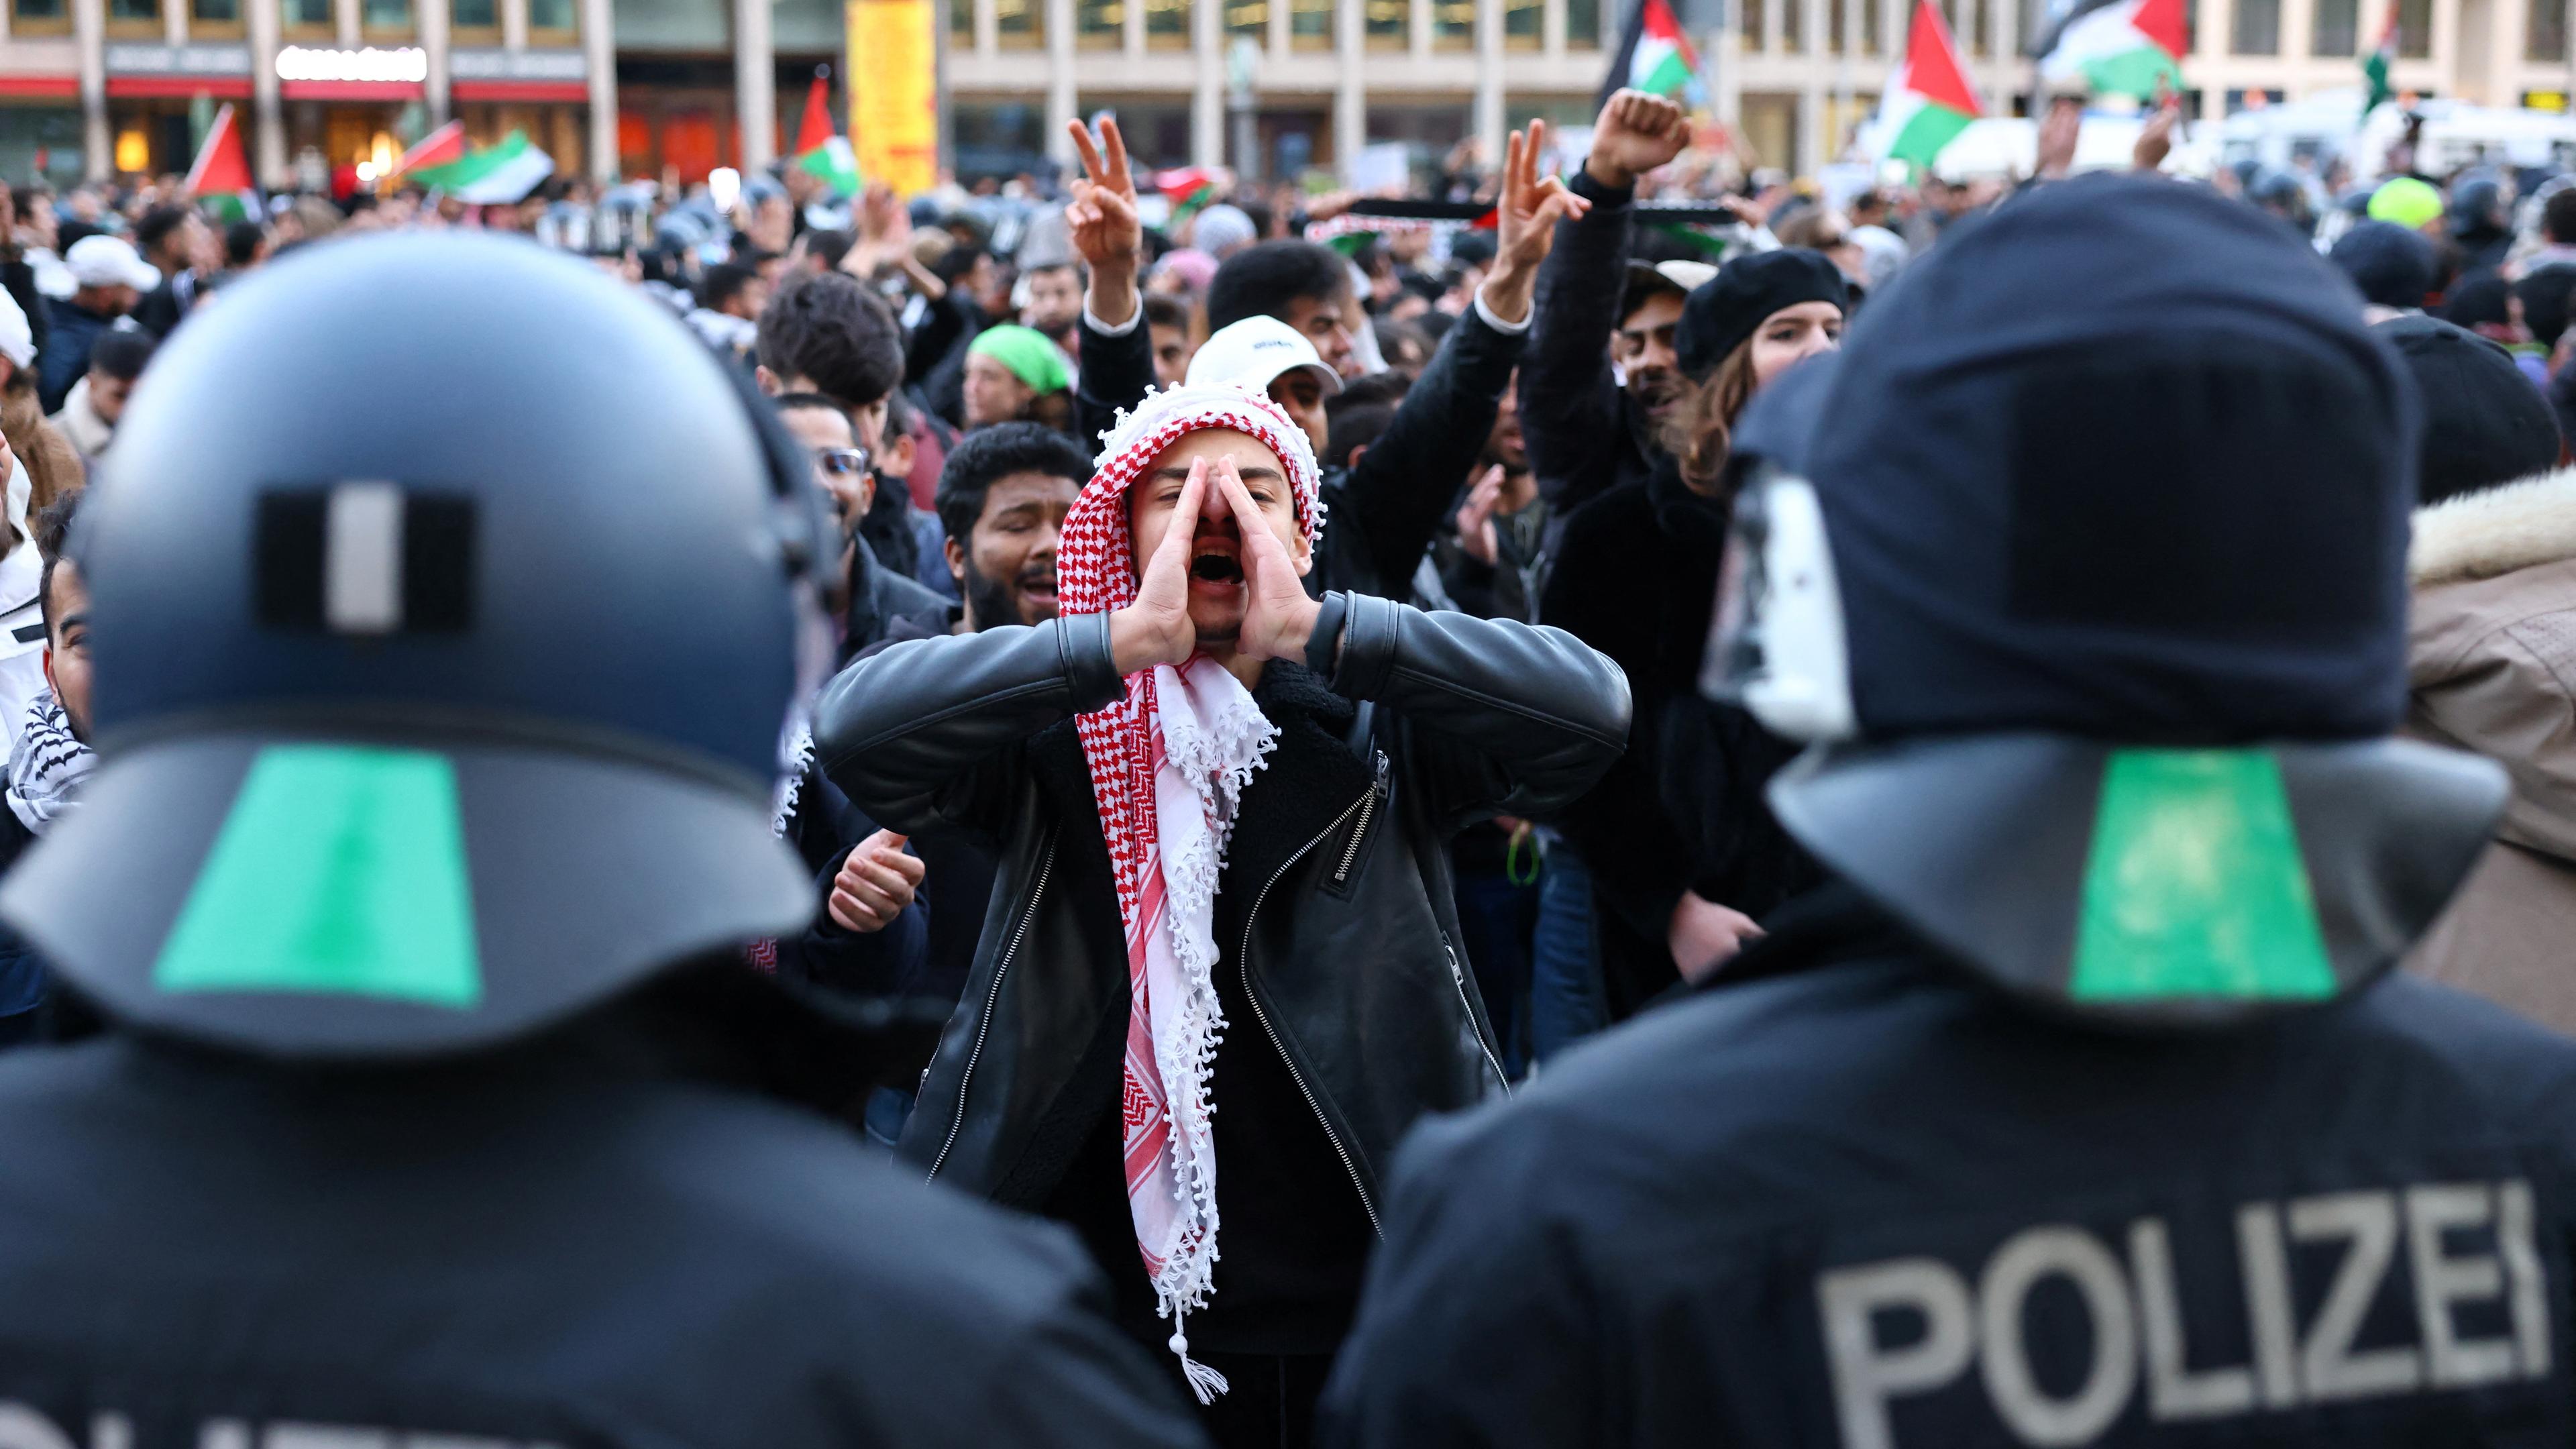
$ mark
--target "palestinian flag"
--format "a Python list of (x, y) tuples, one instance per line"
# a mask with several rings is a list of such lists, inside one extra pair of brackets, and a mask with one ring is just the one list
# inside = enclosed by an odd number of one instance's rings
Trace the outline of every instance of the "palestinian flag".
[(2363, 60), (2362, 67), (2367, 89), (2362, 115), (2366, 118), (2381, 104), (2393, 98), (2395, 93), (2389, 79), (2391, 67), (2397, 55), (2399, 38), (2398, 7), (2392, 0), (2386, 23), (2376, 46)]
[(793, 152), (796, 167), (825, 181), (839, 196), (856, 196), (862, 187), (854, 152), (848, 140), (834, 132), (828, 98), (828, 67), (818, 67), (810, 86)]
[(1611, 94), (1624, 87), (1670, 98), (1698, 91), (1699, 58), (1680, 27), (1668, 0), (1640, 0), (1627, 22), (1620, 47), (1607, 72), (1596, 104), (1606, 104)]
[(2055, 83), (2081, 82), (2094, 93), (2131, 96), (2152, 103), (2163, 88), (2184, 89), (2178, 61), (2188, 48), (2184, 0), (2079, 0), (2041, 38), (2035, 49), (2043, 78)]
[(1904, 59), (1885, 87), (1875, 127), (1882, 156), (1928, 168), (1940, 151), (1983, 112), (1975, 92), (1966, 79), (1941, 9), (1930, 0), (1916, 0)]
[(1216, 201), (1224, 178), (1220, 172), (1205, 167), (1191, 167), (1157, 173), (1154, 179), (1155, 188), (1170, 202), (1171, 210), (1167, 228), (1176, 228), (1188, 218)]
[(508, 204), (522, 200), (552, 173), (555, 165), (547, 153), (531, 144), (523, 130), (514, 130), (496, 146), (474, 150), (444, 165), (421, 168), (407, 178), (424, 186), (440, 190), (469, 204)]
[(246, 158), (233, 105), (221, 106), (205, 136), (184, 185), (186, 191), (228, 222), (241, 220), (258, 207), (254, 180)]
[(467, 150), (463, 121), (453, 120), (437, 128), (406, 150), (396, 165), (395, 172), (397, 177), (419, 169), (443, 167), (463, 159)]

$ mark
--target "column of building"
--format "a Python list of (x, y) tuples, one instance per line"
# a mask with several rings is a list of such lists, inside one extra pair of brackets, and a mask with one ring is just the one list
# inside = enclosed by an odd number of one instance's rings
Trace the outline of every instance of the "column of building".
[(734, 0), (734, 31), (737, 123), (740, 136), (740, 166), (746, 174), (765, 170), (775, 157), (776, 129), (775, 65), (770, 0)]

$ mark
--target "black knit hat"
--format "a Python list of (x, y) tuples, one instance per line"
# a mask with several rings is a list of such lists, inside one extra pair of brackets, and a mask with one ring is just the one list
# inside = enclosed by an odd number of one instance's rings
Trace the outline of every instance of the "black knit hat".
[(2415, 380), (2426, 423), (2419, 447), (2419, 502), (2428, 504), (2536, 475), (2557, 466), (2561, 450), (2559, 431), (2549, 404), (2502, 346), (2440, 319), (2410, 315), (2385, 322), (2374, 330), (2395, 348)]
[(2364, 221), (2356, 224), (2334, 244), (2328, 258), (2342, 270), (2370, 303), (2405, 309), (2421, 308), (2439, 276), (2439, 261), (2432, 243), (2419, 232), (2385, 221)]
[(1839, 269), (1819, 252), (1802, 249), (1782, 249), (1739, 256), (1727, 262), (1715, 277), (1688, 295), (1674, 342), (1681, 370), (1695, 381), (1704, 379), (1774, 313), (1805, 302), (1825, 301), (1848, 314), (1850, 305), (1848, 285)]

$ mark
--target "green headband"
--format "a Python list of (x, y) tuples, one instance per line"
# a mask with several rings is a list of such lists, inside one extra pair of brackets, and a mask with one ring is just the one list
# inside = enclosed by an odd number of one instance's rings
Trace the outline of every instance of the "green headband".
[(1006, 324), (986, 329), (970, 344), (970, 355), (990, 356), (999, 361), (1032, 390), (1041, 395), (1070, 390), (1071, 380), (1062, 351), (1043, 334), (1025, 326)]

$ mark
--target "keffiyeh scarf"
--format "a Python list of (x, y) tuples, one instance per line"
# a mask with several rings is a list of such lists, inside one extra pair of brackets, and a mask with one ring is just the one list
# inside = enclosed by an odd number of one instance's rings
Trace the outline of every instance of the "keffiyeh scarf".
[[(1227, 1387), (1222, 1375), (1189, 1359), (1184, 1315), (1206, 1304), (1217, 1253), (1218, 1216), (1208, 1076), (1225, 1024), (1214, 983), (1213, 905), (1228, 839), (1244, 789), (1278, 735), (1239, 679), (1202, 654), (1178, 669), (1165, 665), (1127, 677), (1124, 699), (1077, 719), (1115, 879), (1128, 958), (1131, 1007), (1123, 1060), (1123, 1151), (1127, 1193), (1143, 1262), (1175, 1331), (1170, 1341), (1202, 1403)], [(1107, 612), (1133, 603), (1137, 589), (1126, 493), (1164, 450), (1190, 432), (1225, 428), (1251, 435), (1278, 456), (1289, 473), (1298, 518), (1311, 544), (1322, 524), (1318, 471), (1306, 435), (1268, 398), (1239, 388), (1200, 386), (1153, 393), (1103, 438), (1102, 462), (1065, 520), (1058, 560), (1064, 615)]]
[(19, 734), (12, 745), (8, 762), (7, 803), (30, 832), (40, 836), (73, 807), (77, 791), (96, 763), (96, 753), (74, 736), (68, 716), (49, 687), (38, 693), (30, 703)]

